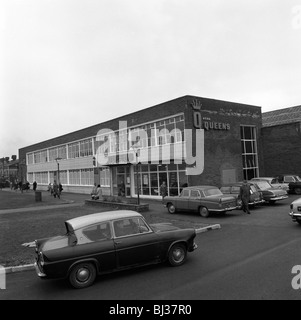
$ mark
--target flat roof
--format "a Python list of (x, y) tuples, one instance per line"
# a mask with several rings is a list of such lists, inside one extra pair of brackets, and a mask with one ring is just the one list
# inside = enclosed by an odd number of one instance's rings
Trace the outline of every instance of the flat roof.
[(135, 211), (127, 210), (115, 210), (113, 211), (103, 212), (91, 214), (83, 216), (82, 216), (68, 220), (65, 222), (72, 226), (73, 230), (76, 230), (86, 226), (110, 220), (123, 218), (134, 217), (139, 217), (143, 216), (139, 213)]

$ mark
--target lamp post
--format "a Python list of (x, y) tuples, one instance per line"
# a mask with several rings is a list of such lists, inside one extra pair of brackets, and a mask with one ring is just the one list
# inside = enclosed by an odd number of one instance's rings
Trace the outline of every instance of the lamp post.
[(60, 172), (59, 165), (59, 161), (63, 159), (59, 157), (58, 157), (56, 158), (55, 159), (57, 163), (58, 168), (57, 171), (57, 175), (58, 185), (60, 182)]

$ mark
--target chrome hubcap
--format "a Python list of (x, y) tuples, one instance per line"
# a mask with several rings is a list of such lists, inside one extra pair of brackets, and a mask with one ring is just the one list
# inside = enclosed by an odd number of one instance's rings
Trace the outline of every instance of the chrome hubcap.
[(90, 275), (90, 274), (89, 270), (85, 268), (82, 268), (78, 270), (77, 275), (77, 280), (81, 282), (83, 282), (87, 281)]
[(173, 256), (174, 260), (178, 262), (182, 261), (184, 256), (183, 254), (183, 250), (182, 250), (179, 248), (175, 249), (173, 252)]

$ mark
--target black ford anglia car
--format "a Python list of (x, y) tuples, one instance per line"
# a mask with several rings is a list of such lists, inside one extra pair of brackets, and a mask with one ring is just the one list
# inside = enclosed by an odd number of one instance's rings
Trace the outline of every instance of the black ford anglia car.
[(192, 228), (180, 229), (168, 223), (163, 223), (148, 225), (143, 216), (134, 211), (115, 211), (92, 214), (72, 219), (65, 222), (67, 232), (65, 235), (45, 239), (35, 240), (34, 244), (37, 255), (35, 265), (38, 276), (42, 278), (67, 278), (72, 286), (76, 288), (83, 288), (91, 285), (99, 274), (106, 273), (139, 266), (167, 261), (173, 266), (181, 266), (187, 258), (187, 252), (191, 252), (197, 248), (195, 242), (196, 230)]

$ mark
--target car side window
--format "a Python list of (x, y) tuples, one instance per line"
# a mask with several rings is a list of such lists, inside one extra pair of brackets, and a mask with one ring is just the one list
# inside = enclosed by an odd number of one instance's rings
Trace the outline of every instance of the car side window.
[(114, 221), (113, 226), (114, 224), (114, 228), (115, 236), (118, 237), (127, 236), (136, 234), (140, 233), (139, 222), (137, 218), (128, 218), (126, 219), (122, 219)]
[(192, 190), (191, 192), (191, 196), (190, 194), (191, 198), (199, 198), (200, 196), (199, 191), (197, 190)]
[(184, 189), (181, 194), (181, 197), (189, 197), (190, 191), (185, 189)]
[(295, 181), (294, 177), (290, 176), (286, 176), (285, 178), (284, 176), (284, 182), (294, 182)]
[(83, 235), (88, 239), (91, 241), (97, 241), (109, 239), (111, 238), (111, 233), (110, 226), (108, 222), (104, 223), (103, 223), (91, 226), (84, 229), (83, 230)]

